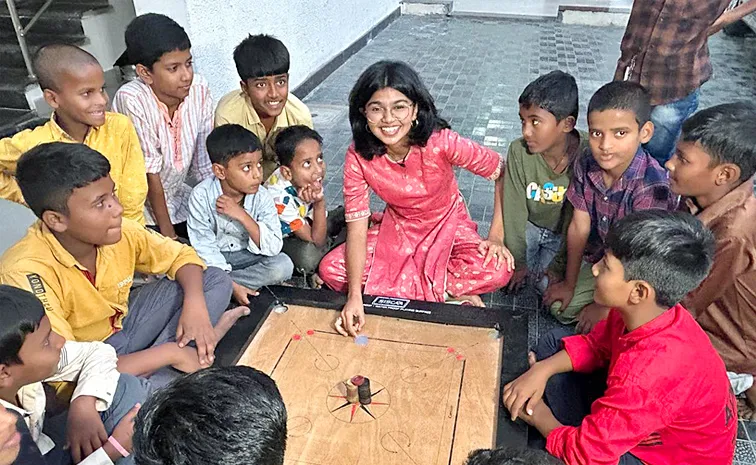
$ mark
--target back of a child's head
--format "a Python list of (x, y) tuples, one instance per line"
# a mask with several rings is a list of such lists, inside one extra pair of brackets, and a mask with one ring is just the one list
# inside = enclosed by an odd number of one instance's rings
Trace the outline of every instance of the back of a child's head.
[(16, 173), (16, 179), (25, 201), (39, 219), (45, 211), (53, 211), (67, 215), (69, 213), (67, 203), (74, 189), (84, 187), (108, 175), (110, 171), (110, 163), (102, 154), (83, 144), (52, 142), (34, 147), (19, 158)]
[(153, 13), (148, 13), (137, 17), (128, 25), (125, 33), (126, 53), (129, 64), (135, 65), (140, 64), (150, 69), (164, 55), (171, 52), (188, 50), (192, 47), (190, 40), (184, 29), (172, 19), (164, 15)]
[(698, 112), (683, 123), (681, 141), (697, 143), (711, 158), (711, 167), (727, 163), (737, 165), (741, 171), (740, 181), (749, 180), (756, 172), (756, 105), (745, 102), (736, 102), (714, 106)]
[(528, 85), (521, 94), (518, 101), (520, 105), (526, 108), (537, 107), (549, 112), (556, 118), (557, 122), (561, 121), (570, 116), (577, 119), (579, 106), (578, 97), (578, 87), (575, 79), (571, 74), (556, 70), (539, 77)]
[(206, 144), (209, 157), (212, 163), (228, 166), (230, 160), (239, 155), (246, 153), (251, 153), (262, 150), (262, 145), (258, 137), (252, 132), (240, 125), (236, 124), (226, 124), (215, 128), (207, 137)]
[(19, 353), (27, 335), (36, 330), (45, 313), (42, 303), (30, 292), (7, 285), (0, 285), (0, 364), (4, 365), (21, 364)]
[(136, 419), (133, 440), (133, 454), (138, 465), (283, 465), (287, 433), (287, 418), (285, 406), (275, 383), (270, 377), (255, 369), (243, 366), (208, 368), (176, 380), (168, 386), (156, 392), (141, 408)]
[(259, 35), (250, 35), (246, 38), (235, 48), (233, 57), (239, 75), (242, 81), (268, 76), (274, 76), (288, 73), (290, 66), (290, 57), (288, 49), (279, 39), (268, 35), (261, 34)]
[(38, 79), (38, 82), (42, 90), (48, 89), (56, 91), (60, 91), (62, 76), (67, 70), (84, 68), (86, 66), (101, 66), (95, 57), (88, 52), (76, 46), (67, 44), (50, 44), (39, 49), (34, 56), (33, 61), (33, 68)]
[(499, 448), (497, 449), (484, 449), (476, 450), (470, 453), (467, 460), (466, 465), (558, 465), (563, 463), (544, 451), (540, 450), (523, 448)]
[(275, 138), (275, 152), (279, 162), (283, 166), (291, 167), (296, 151), (297, 146), (302, 142), (309, 139), (313, 140), (322, 145), (323, 140), (319, 133), (310, 127), (303, 125), (296, 125), (282, 129)]
[(640, 127), (647, 123), (650, 119), (652, 108), (649, 95), (645, 88), (637, 83), (629, 81), (615, 81), (607, 84), (598, 89), (591, 98), (588, 107), (588, 116), (593, 112), (600, 112), (612, 110), (627, 111), (634, 113), (636, 121)]
[(715, 244), (713, 234), (695, 217), (689, 213), (658, 210), (642, 210), (630, 214), (612, 225), (605, 242), (606, 248), (622, 263), (626, 281), (635, 280), (645, 281), (655, 289), (657, 305), (668, 308), (681, 301), (687, 294), (698, 286), (708, 274), (712, 264)]

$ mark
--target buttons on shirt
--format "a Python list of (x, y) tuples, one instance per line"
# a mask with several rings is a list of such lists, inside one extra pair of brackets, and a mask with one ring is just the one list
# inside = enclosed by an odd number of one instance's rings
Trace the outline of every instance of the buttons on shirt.
[(602, 219), (603, 222), (606, 222), (607, 221), (607, 217), (605, 216), (603, 216)]
[(608, 201), (608, 196), (604, 196), (603, 199), (604, 201)]

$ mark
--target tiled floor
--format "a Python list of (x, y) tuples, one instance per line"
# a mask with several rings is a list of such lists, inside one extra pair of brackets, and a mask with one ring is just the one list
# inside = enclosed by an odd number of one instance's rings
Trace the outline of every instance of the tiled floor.
[[(325, 138), (324, 151), (328, 165), (326, 192), (329, 208), (341, 204), (341, 177), (345, 152), (351, 138), (347, 116), (347, 95), (361, 71), (374, 62), (383, 59), (396, 59), (408, 62), (419, 71), (435, 98), (441, 113), (462, 135), (504, 152), (509, 143), (520, 135), (517, 98), (526, 84), (539, 75), (557, 68), (570, 72), (577, 78), (580, 90), (581, 114), (578, 127), (585, 128), (585, 109), (592, 92), (612, 77), (623, 29), (564, 25), (554, 21), (483, 20), (457, 17), (425, 17), (403, 16), (385, 30), (304, 99), (315, 115), (315, 125)], [(756, 39), (734, 39), (720, 34), (709, 40), (715, 72), (713, 79), (702, 87), (701, 108), (738, 99), (753, 101), (756, 96), (753, 78), (756, 74)], [(515, 296), (498, 292), (486, 297), (487, 302), (500, 307), (512, 322), (506, 330), (508, 369), (505, 379), (513, 377), (525, 369), (527, 348), (533, 346), (539, 337), (555, 325), (555, 321), (539, 309), (537, 296), (530, 290)], [(465, 172), (458, 172), (459, 185), (482, 235), (487, 235), (492, 213), (493, 184)], [(756, 424), (741, 425), (736, 463), (755, 464)], [(524, 440), (524, 428), (520, 425), (500, 425), (500, 440), (518, 444)], [(371, 203), (374, 209), (382, 208), (381, 200), (374, 198)]]
[(528, 2), (521, 2), (513, 0), (454, 0), (452, 14), (457, 15), (511, 17), (550, 18), (557, 18), (560, 8), (577, 8), (589, 10), (621, 12), (629, 13), (632, 5), (632, 0), (536, 0)]

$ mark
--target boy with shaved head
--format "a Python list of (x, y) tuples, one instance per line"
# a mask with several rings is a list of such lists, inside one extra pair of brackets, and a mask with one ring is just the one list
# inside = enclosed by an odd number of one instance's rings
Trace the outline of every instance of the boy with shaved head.
[(71, 45), (56, 44), (42, 47), (35, 57), (33, 65), (46, 101), (54, 110), (50, 121), (36, 129), (23, 131), (9, 138), (0, 139), (0, 197), (23, 204), (24, 200), (15, 179), (16, 163), (21, 154), (42, 143), (55, 142), (83, 143), (103, 154), (109, 160), (111, 168), (110, 175), (115, 183), (116, 193), (124, 209), (124, 216), (144, 224), (144, 205), (147, 194), (147, 181), (143, 153), (134, 127), (128, 117), (106, 111), (108, 101), (102, 68), (96, 59), (86, 51)]

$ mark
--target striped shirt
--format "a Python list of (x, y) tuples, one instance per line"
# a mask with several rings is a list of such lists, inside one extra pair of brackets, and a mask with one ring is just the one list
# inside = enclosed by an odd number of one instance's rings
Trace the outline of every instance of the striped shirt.
[[(188, 201), (192, 189), (187, 182), (187, 177), (199, 182), (213, 174), (205, 143), (206, 139), (213, 127), (213, 105), (208, 85), (204, 78), (196, 74), (188, 95), (171, 118), (166, 105), (159, 101), (150, 87), (139, 79), (127, 83), (118, 90), (113, 101), (113, 110), (129, 116), (135, 126), (144, 154), (147, 174), (159, 174), (163, 187), (171, 222), (177, 224), (186, 221), (188, 214)], [(146, 222), (150, 225), (157, 224), (148, 201), (145, 207)]]
[(591, 229), (583, 259), (592, 264), (598, 262), (604, 255), (604, 241), (612, 224), (635, 211), (651, 209), (673, 210), (678, 199), (671, 192), (667, 173), (640, 145), (634, 158), (619, 180), (615, 181), (608, 189), (604, 182), (602, 169), (595, 160), (589, 147), (575, 163), (572, 180), (567, 191), (567, 197), (574, 208), (588, 213), (591, 218)]

